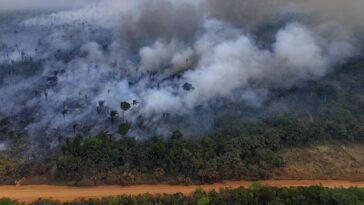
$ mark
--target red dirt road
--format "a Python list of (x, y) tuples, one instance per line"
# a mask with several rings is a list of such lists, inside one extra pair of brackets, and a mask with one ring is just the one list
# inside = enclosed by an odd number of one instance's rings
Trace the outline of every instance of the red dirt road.
[[(6, 197), (18, 200), (22, 202), (30, 202), (38, 199), (39, 198), (53, 199), (65, 202), (66, 201), (70, 201), (81, 198), (97, 198), (109, 196), (126, 195), (137, 195), (146, 193), (155, 194), (172, 194), (177, 193), (190, 194), (196, 190), (196, 188), (201, 187), (207, 191), (215, 189), (218, 190), (223, 187), (236, 188), (241, 186), (248, 187), (254, 182), (246, 181), (226, 181), (228, 182), (208, 185), (200, 185), (202, 186), (195, 185), (187, 186), (167, 185), (163, 184), (157, 185), (146, 185), (124, 186), (107, 186), (85, 187), (73, 187), (63, 186), (41, 185), (17, 186), (0, 186), (0, 198)], [(343, 187), (347, 188), (352, 186), (364, 188), (364, 182), (355, 182), (335, 180), (270, 180), (266, 181), (261, 181), (262, 184), (278, 187), (303, 186), (322, 185), (322, 186), (331, 188), (336, 187)]]

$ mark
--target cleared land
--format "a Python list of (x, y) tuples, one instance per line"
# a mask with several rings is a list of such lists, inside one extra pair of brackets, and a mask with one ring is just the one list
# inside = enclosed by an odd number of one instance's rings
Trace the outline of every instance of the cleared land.
[(302, 179), (306, 180), (319, 179), (325, 180), (328, 179), (336, 179), (340, 180), (343, 179), (355, 181), (364, 181), (364, 144), (358, 144), (342, 145), (340, 144), (329, 144), (327, 145), (313, 146), (306, 148), (299, 148), (285, 149), (280, 152), (280, 155), (285, 162), (285, 166), (281, 169), (277, 170), (274, 179)]
[[(58, 186), (40, 185), (18, 186), (0, 186), (0, 198), (7, 197), (18, 200), (22, 202), (29, 202), (39, 199), (37, 198), (53, 199), (65, 202), (66, 201), (70, 201), (81, 198), (97, 198), (109, 196), (126, 195), (137, 195), (146, 193), (155, 194), (172, 194), (177, 193), (190, 194), (196, 190), (196, 188), (201, 187), (207, 191), (215, 189), (218, 190), (223, 187), (236, 188), (241, 186), (248, 187), (254, 182), (248, 181), (229, 181), (229, 182), (198, 186), (196, 185), (186, 186), (164, 185), (166, 184), (154, 185), (119, 186), (108, 186), (86, 187), (76, 187)], [(364, 182), (356, 182), (333, 180), (270, 180), (266, 181), (261, 181), (261, 183), (272, 186), (279, 187), (302, 186), (322, 185), (322, 186), (331, 188), (336, 187), (364, 187)]]

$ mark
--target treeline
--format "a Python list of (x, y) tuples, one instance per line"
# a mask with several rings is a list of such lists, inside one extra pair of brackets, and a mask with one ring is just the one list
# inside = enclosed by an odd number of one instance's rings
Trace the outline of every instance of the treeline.
[[(209, 183), (224, 180), (247, 179), (263, 179), (271, 177), (273, 169), (282, 167), (286, 165), (277, 152), (284, 147), (294, 147), (323, 142), (325, 140), (333, 140), (336, 136), (340, 136), (340, 124), (334, 124), (324, 120), (313, 123), (288, 116), (278, 116), (271, 120), (266, 122), (244, 124), (244, 128), (219, 135), (213, 135), (192, 139), (184, 137), (177, 131), (169, 138), (154, 137), (146, 140), (137, 140), (133, 138), (124, 137), (118, 140), (108, 134), (102, 133), (96, 136), (84, 138), (80, 136), (66, 140), (62, 147), (62, 153), (57, 161), (57, 173), (56, 178), (65, 182), (88, 185), (99, 184), (120, 184), (151, 183), (161, 181), (172, 183)], [(360, 134), (350, 130), (353, 134), (348, 140), (362, 140)]]
[[(136, 196), (125, 196), (111, 197), (99, 199), (82, 199), (71, 202), (62, 203), (58, 201), (40, 199), (29, 204), (32, 205), (99, 205), (103, 204), (112, 205), (170, 205), (269, 205), (353, 205), (360, 205), (364, 203), (364, 189), (358, 188), (351, 188), (347, 189), (339, 188), (331, 189), (318, 186), (290, 188), (278, 188), (263, 186), (259, 184), (256, 184), (249, 188), (222, 189), (218, 192), (214, 191), (206, 192), (201, 189), (197, 189), (192, 195), (187, 196), (179, 193), (172, 195), (153, 195), (147, 194)], [(0, 200), (0, 205), (22, 205), (22, 203), (5, 198)]]
[(112, 183), (123, 184), (141, 183), (157, 181), (163, 181), (179, 183), (205, 182), (213, 182), (226, 179), (256, 178), (254, 179), (269, 178), (271, 167), (278, 167), (284, 165), (274, 151), (280, 146), (278, 141), (274, 142), (267, 141), (264, 137), (259, 138), (253, 137), (249, 138), (224, 135), (220, 136), (208, 136), (198, 139), (186, 139), (179, 132), (175, 132), (171, 137), (166, 139), (155, 137), (145, 140), (137, 140), (134, 138), (123, 138), (117, 141), (111, 136), (104, 133), (96, 136), (82, 139), (79, 135), (72, 139), (68, 139), (62, 147), (62, 154), (57, 163), (57, 178), (65, 181), (84, 184)]

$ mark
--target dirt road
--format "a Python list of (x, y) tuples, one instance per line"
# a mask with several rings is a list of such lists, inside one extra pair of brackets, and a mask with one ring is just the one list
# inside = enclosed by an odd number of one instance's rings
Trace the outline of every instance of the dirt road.
[[(156, 194), (172, 194), (180, 192), (184, 194), (189, 194), (196, 190), (197, 187), (202, 187), (206, 191), (215, 189), (218, 190), (223, 187), (237, 188), (241, 186), (246, 187), (250, 186), (253, 183), (249, 181), (227, 181), (229, 182), (198, 186), (193, 185), (189, 186), (162, 185), (147, 185), (125, 186), (108, 186), (86, 187), (75, 187), (59, 186), (41, 185), (19, 186), (0, 186), (0, 198), (7, 197), (24, 202), (28, 202), (33, 201), (39, 198), (50, 198), (62, 201), (71, 201), (80, 198), (96, 198), (108, 196), (127, 195), (136, 195), (145, 193)], [(356, 182), (332, 180), (271, 180), (269, 181), (261, 181), (261, 183), (277, 187), (302, 186), (320, 185), (331, 188), (336, 187), (349, 187), (353, 186), (360, 187), (364, 187), (364, 182)]]

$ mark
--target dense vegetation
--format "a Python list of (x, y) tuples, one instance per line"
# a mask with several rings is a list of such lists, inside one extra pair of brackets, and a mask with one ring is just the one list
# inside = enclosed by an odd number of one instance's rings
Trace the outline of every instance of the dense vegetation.
[[(218, 192), (214, 191), (206, 193), (201, 189), (197, 189), (195, 193), (190, 196), (185, 196), (181, 194), (167, 195), (156, 195), (156, 196), (147, 194), (136, 196), (122, 196), (99, 199), (83, 199), (72, 202), (62, 203), (57, 201), (40, 199), (30, 204), (33, 205), (97, 205), (101, 204), (116, 205), (121, 205), (125, 204), (130, 205), (153, 205), (157, 204), (174, 205), (187, 205), (191, 204), (196, 205), (250, 205), (264, 205), (268, 204), (273, 205), (342, 205), (359, 205), (364, 203), (364, 189), (356, 188), (351, 188), (347, 189), (339, 188), (332, 189), (320, 187), (321, 186), (290, 188), (274, 188), (256, 184), (248, 189), (244, 188), (230, 189), (222, 189)], [(22, 203), (3, 198), (5, 199), (0, 199), (0, 205), (19, 205)]]
[(60, 150), (46, 150), (42, 159), (35, 161), (32, 157), (22, 158), (19, 153), (27, 153), (26, 143), (23, 136), (16, 132), (12, 132), (9, 145), (11, 149), (0, 154), (0, 183), (11, 183), (25, 176), (32, 176), (45, 175), (54, 181), (89, 185), (104, 183), (129, 184), (161, 181), (175, 183), (203, 183), (229, 179), (256, 179), (269, 178), (273, 168), (284, 167), (284, 161), (276, 154), (282, 147), (295, 147), (335, 140), (342, 142), (364, 142), (364, 61), (355, 61), (344, 66), (322, 80), (310, 82), (300, 88), (284, 91), (276, 91), (275, 102), (286, 103), (287, 111), (277, 110), (266, 112), (251, 120), (239, 121), (228, 118), (221, 122), (220, 129), (213, 134), (198, 138), (190, 138), (177, 131), (169, 138), (154, 137), (144, 140), (137, 140), (127, 135), (128, 123), (121, 123), (119, 131), (123, 137), (116, 138), (105, 132), (93, 137), (84, 137), (80, 135), (60, 141), (62, 145)]

